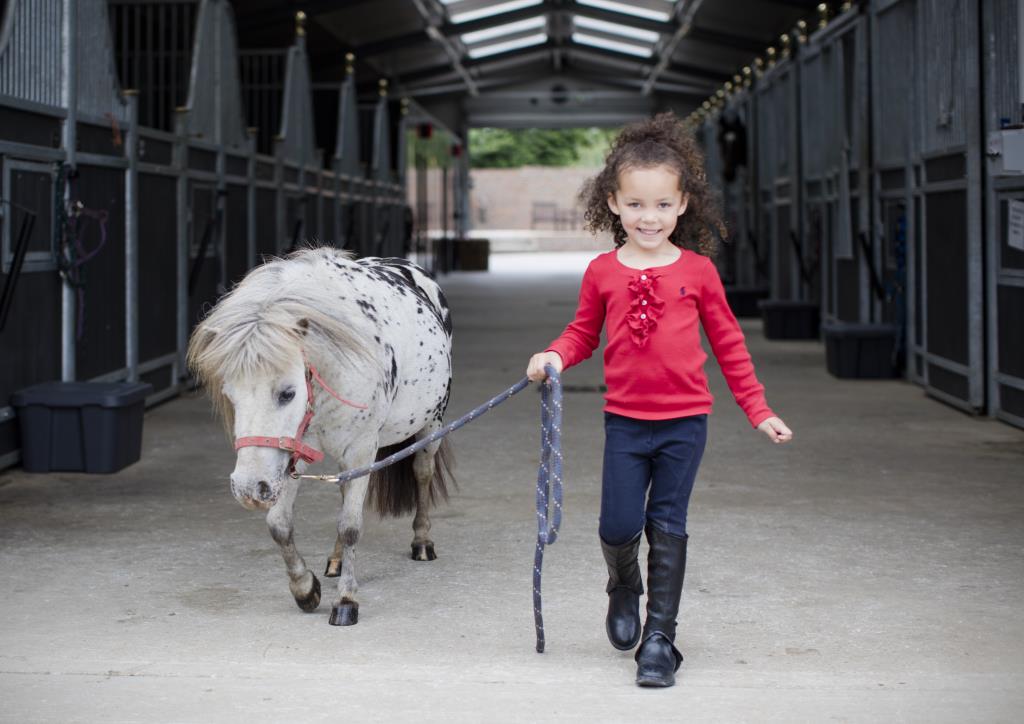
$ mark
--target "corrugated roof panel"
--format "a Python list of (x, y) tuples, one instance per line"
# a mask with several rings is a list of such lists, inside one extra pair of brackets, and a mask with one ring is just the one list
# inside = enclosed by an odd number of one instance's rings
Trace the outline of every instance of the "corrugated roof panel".
[(653, 54), (653, 50), (650, 46), (646, 46), (623, 42), (585, 33), (575, 32), (571, 35), (573, 41), (584, 45), (611, 50), (641, 57), (651, 57)]
[(454, 24), (488, 17), (499, 14), (542, 4), (542, 0), (510, 0), (506, 2), (498, 2), (491, 4), (483, 5), (472, 0), (442, 0), (449, 8), (449, 17)]
[(577, 0), (580, 4), (629, 15), (660, 21), (668, 21), (672, 17), (674, 2), (670, 0), (657, 0), (648, 3), (634, 2), (620, 2), (613, 0)]
[(613, 34), (649, 43), (654, 43), (660, 38), (660, 34), (651, 30), (646, 30), (576, 15), (573, 19), (574, 25), (579, 28)]
[(498, 42), (481, 46), (476, 46), (468, 48), (468, 54), (470, 58), (486, 57), (487, 56), (540, 44), (546, 42), (548, 37), (546, 33), (541, 32), (503, 42)]
[(546, 26), (546, 18), (543, 14), (536, 17), (464, 34), (458, 36), (465, 44), (470, 45), (531, 29), (540, 28)]

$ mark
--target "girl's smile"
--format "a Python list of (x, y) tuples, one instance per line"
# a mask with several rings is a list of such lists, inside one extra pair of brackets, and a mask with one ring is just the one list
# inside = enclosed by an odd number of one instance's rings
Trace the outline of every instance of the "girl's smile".
[(662, 164), (651, 167), (633, 167), (624, 169), (618, 176), (618, 188), (608, 199), (608, 205), (612, 212), (618, 216), (627, 236), (626, 246), (632, 251), (647, 255), (658, 256), (674, 250), (670, 237), (675, 228), (679, 217), (686, 211), (688, 199), (680, 189), (680, 175), (667, 165)]

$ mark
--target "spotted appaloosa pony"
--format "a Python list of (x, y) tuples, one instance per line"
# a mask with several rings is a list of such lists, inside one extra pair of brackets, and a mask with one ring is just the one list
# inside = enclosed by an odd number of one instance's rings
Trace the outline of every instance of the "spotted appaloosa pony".
[[(188, 364), (207, 390), (235, 440), (238, 458), (230, 479), (233, 496), (246, 508), (266, 510), (270, 534), (282, 550), (293, 596), (301, 609), (312, 612), (320, 603), (320, 584), (295, 547), (293, 536), (293, 504), (300, 483), (288, 473), (322, 456), (316, 445), (345, 469), (364, 466), (440, 428), (450, 395), (452, 324), (442, 290), (415, 265), (404, 259), (354, 258), (346, 252), (326, 247), (302, 250), (253, 269), (198, 325), (189, 343)], [(331, 624), (348, 625), (358, 621), (355, 549), (363, 524), (363, 506), (368, 490), (379, 513), (397, 516), (415, 509), (412, 559), (424, 561), (435, 559), (428, 510), (438, 498), (446, 498), (451, 469), (447, 443), (438, 442), (381, 472), (345, 483), (337, 526), (338, 534), (325, 576), (339, 576), (337, 598), (332, 604)]]

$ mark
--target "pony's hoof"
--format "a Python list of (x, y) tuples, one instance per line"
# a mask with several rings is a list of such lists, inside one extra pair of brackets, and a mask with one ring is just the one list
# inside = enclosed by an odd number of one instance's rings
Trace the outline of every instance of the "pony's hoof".
[(359, 606), (357, 602), (347, 601), (333, 607), (329, 621), (330, 624), (336, 626), (346, 626), (355, 625), (358, 621), (358, 612)]
[(296, 597), (295, 600), (300, 609), (306, 612), (314, 612), (318, 607), (321, 600), (321, 588), (319, 580), (313, 575), (313, 585), (309, 593), (302, 597)]
[(340, 559), (329, 559), (325, 571), (324, 576), (329, 578), (340, 577), (341, 563)]
[(412, 543), (412, 552), (411, 559), (418, 561), (431, 561), (436, 560), (437, 556), (435, 552), (433, 543), (420, 544)]

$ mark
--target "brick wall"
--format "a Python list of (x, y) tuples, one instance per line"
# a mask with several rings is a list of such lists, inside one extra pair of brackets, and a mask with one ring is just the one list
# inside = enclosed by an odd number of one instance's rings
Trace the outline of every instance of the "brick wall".
[[(582, 229), (582, 217), (575, 197), (584, 181), (600, 172), (600, 168), (550, 167), (527, 166), (515, 169), (472, 169), (471, 174), (471, 225), (474, 231), (484, 232), (489, 229), (530, 229), (534, 203), (554, 203), (565, 218), (574, 208), (578, 210), (575, 227), (567, 217), (559, 225), (560, 230)], [(551, 221), (537, 222), (532, 226), (538, 230), (555, 228)]]

